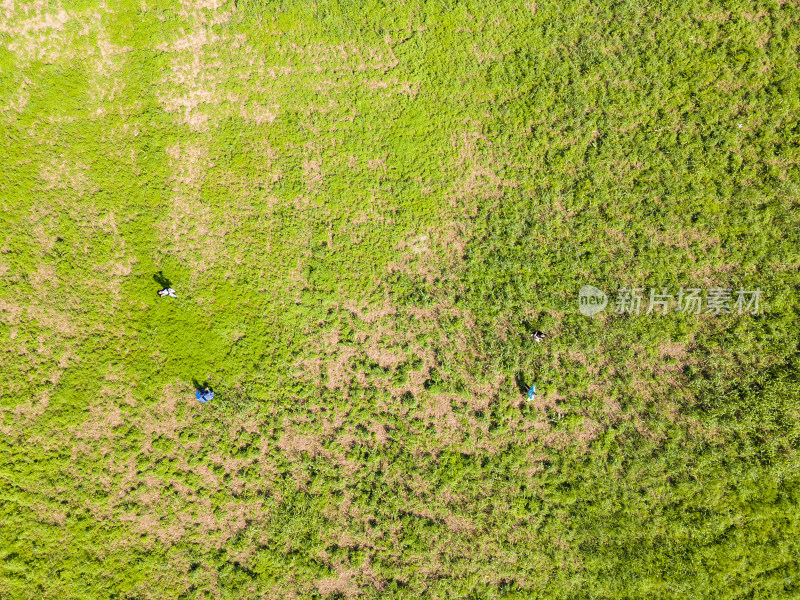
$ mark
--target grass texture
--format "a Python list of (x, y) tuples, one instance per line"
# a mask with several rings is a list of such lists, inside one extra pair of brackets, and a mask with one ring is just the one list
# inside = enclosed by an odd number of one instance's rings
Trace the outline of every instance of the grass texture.
[[(792, 0), (557, 2), (166, 0), (7, 1), (0, 3), (0, 575), (0, 597), (13, 599), (312, 598), (548, 599), (778, 599), (800, 595), (800, 546), (798, 301), (800, 297), (800, 129), (799, 6)], [(579, 313), (577, 293), (586, 283), (612, 294), (624, 287), (761, 289), (759, 314), (617, 314), (612, 307), (591, 319)], [(214, 386), (217, 398), (205, 405), (194, 400), (193, 381)], [(179, 298), (157, 297), (159, 271)], [(523, 392), (534, 382), (540, 393), (528, 403)], [(528, 338), (537, 329), (548, 334), (541, 345)]]

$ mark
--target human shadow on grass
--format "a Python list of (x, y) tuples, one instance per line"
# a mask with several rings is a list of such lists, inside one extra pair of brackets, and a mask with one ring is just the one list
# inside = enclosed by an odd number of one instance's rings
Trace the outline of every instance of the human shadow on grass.
[(526, 394), (531, 387), (525, 382), (524, 375), (520, 372), (516, 372), (514, 378), (517, 386), (521, 394)]
[(154, 281), (162, 287), (162, 289), (167, 289), (172, 287), (172, 283), (169, 279), (164, 276), (162, 271), (160, 271), (153, 276)]
[(201, 391), (209, 387), (208, 381), (204, 381), (201, 385), (196, 378), (192, 378), (192, 383), (195, 389), (196, 390)]

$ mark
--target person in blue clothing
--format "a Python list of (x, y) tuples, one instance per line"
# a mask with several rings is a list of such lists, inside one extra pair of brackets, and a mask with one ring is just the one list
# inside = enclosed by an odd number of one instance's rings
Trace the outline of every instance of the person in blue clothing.
[(532, 385), (528, 391), (527, 394), (527, 401), (531, 401), (535, 396), (536, 398), (536, 386)]
[(200, 402), (207, 402), (213, 399), (215, 394), (213, 390), (209, 387), (205, 387), (203, 390), (199, 390), (199, 389), (195, 391), (196, 397)]

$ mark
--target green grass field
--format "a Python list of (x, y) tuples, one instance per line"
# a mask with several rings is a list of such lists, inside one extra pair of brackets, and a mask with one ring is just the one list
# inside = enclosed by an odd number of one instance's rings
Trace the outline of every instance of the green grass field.
[[(800, 597), (800, 314), (800, 5), (794, 0), (554, 2), (171, 0), (5, 0), (0, 3), (0, 587), (0, 599), (334, 598), (763, 600)], [(762, 290), (760, 311), (646, 313), (649, 288)], [(587, 283), (610, 294), (608, 308), (590, 319), (579, 311), (578, 290)], [(616, 313), (613, 298), (622, 287), (644, 289), (641, 314)], [(194, 398), (195, 381), (213, 386), (216, 399), (203, 405)], [(170, 281), (179, 298), (158, 298), (158, 272)], [(528, 336), (539, 329), (548, 335), (539, 345)], [(534, 383), (539, 395), (527, 402), (524, 391)]]

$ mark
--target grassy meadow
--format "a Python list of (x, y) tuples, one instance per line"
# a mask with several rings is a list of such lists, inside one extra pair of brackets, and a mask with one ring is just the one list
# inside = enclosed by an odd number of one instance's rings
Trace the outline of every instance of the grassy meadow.
[[(794, 0), (564, 2), (183, 0), (1, 0), (0, 5), (0, 556), (0, 599), (457, 599), (758, 600), (800, 597), (800, 205), (800, 5)], [(614, 296), (620, 288), (729, 288), (762, 291), (760, 312), (617, 314), (612, 303), (592, 319), (579, 313), (578, 290), (588, 283)], [(193, 387), (208, 382), (217, 394), (210, 404), (196, 402)], [(157, 297), (159, 272), (170, 282), (178, 299)]]

